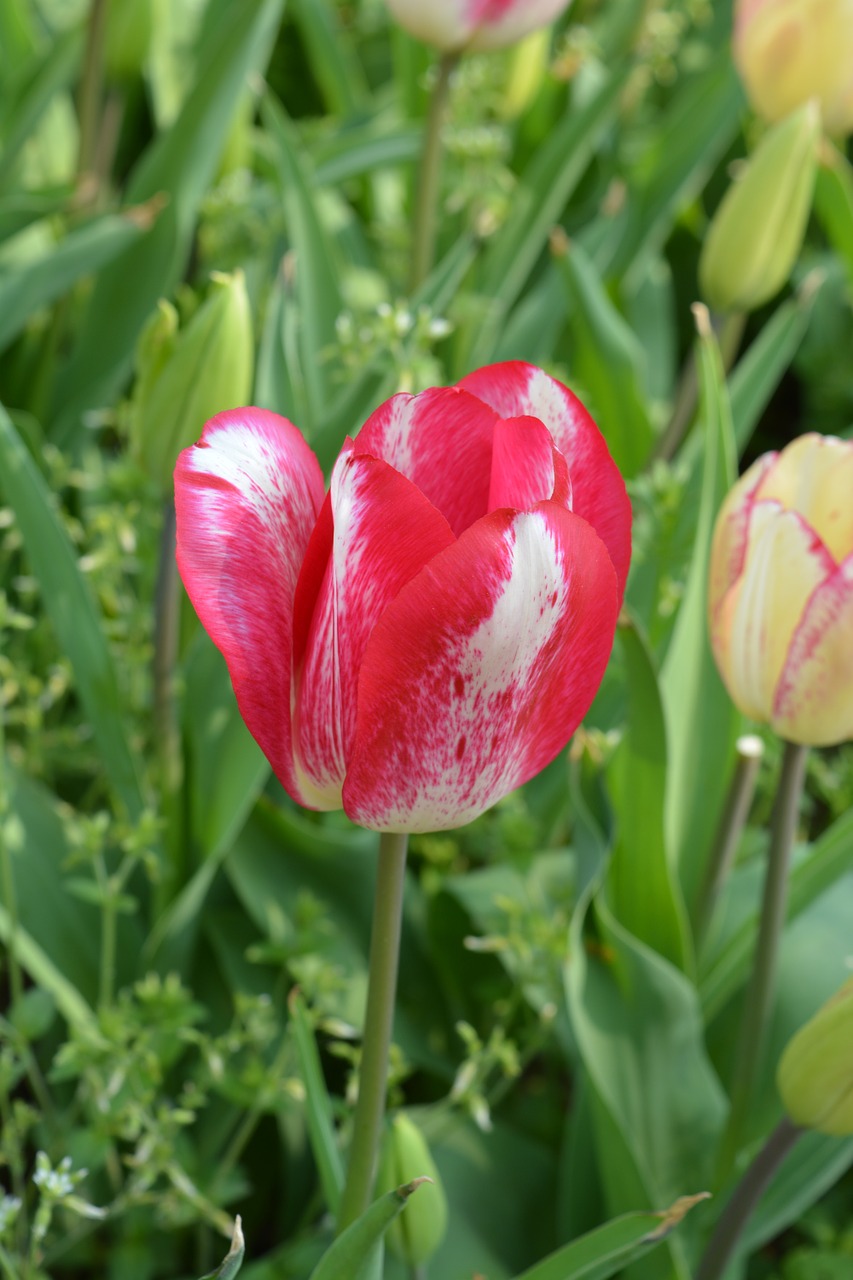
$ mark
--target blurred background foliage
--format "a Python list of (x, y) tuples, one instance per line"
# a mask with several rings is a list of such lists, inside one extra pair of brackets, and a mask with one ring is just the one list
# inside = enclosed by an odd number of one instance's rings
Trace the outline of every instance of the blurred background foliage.
[[(591, 408), (630, 484), (637, 524), (629, 603), (639, 628), (622, 636), (598, 700), (568, 754), (467, 830), (412, 839), (390, 1101), (416, 1115), (446, 1185), (451, 1225), (428, 1274), (503, 1280), (618, 1211), (657, 1208), (714, 1184), (710, 1159), (755, 924), (759, 854), (779, 758), (770, 739), (737, 869), (707, 944), (697, 952), (688, 917), (725, 789), (739, 723), (707, 661), (703, 608), (690, 603), (704, 574), (701, 490), (714, 433), (729, 433), (745, 462), (809, 429), (849, 436), (853, 409), (851, 228), (815, 213), (789, 287), (721, 340), (730, 378), (704, 376), (701, 409), (689, 395), (700, 250), (710, 217), (758, 131), (730, 62), (730, 6), (706, 1), (578, 0), (556, 28), (503, 52), (465, 58), (451, 87), (437, 265), (413, 295), (406, 289), (413, 175), (434, 67), (431, 54), (393, 26), (380, 0), (1, 0), (0, 9), (0, 799), (2, 985), (0, 1262), (6, 1275), (146, 1279), (197, 1275), (219, 1262), (235, 1211), (247, 1230), (246, 1280), (306, 1277), (331, 1235), (313, 1118), (327, 1106), (344, 1134), (358, 1063), (375, 840), (335, 815), (303, 814), (286, 797), (238, 717), (223, 663), (176, 590), (168, 477), (178, 449), (200, 434), (204, 391), (223, 351), (246, 342), (245, 396), (296, 421), (328, 468), (342, 440), (391, 392), (447, 382), (492, 359), (527, 358), (568, 382)], [(848, 746), (812, 756), (772, 1040), (775, 1054), (844, 976), (853, 906), (853, 754)], [(755, 1280), (834, 1280), (853, 1272), (853, 1142), (809, 1136), (758, 1215), (737, 1274)], [(687, 1280), (716, 1209), (701, 1207), (670, 1242), (630, 1270), (631, 1280)], [(748, 1141), (758, 1140), (781, 1115), (770, 1064)], [(687, 385), (686, 439), (664, 457), (659, 446)], [(167, 402), (186, 406), (169, 432), (154, 384), (178, 360)], [(245, 309), (204, 311), (222, 288), (245, 291)]]

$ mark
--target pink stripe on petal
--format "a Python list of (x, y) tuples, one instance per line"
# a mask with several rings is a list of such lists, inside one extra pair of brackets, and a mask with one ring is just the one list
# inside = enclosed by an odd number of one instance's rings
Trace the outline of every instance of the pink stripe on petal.
[[(340, 806), (340, 793), (355, 732), (358, 673), (371, 632), (388, 604), (430, 559), (455, 541), (448, 523), (411, 482), (386, 463), (370, 456), (349, 452), (340, 456), (333, 471), (328, 504), (318, 524), (317, 543), (311, 547), (297, 592), (297, 631), (306, 635), (303, 658), (300, 646), (296, 702), (296, 742), (300, 766), (320, 800)], [(308, 623), (301, 611), (311, 608)], [(319, 563), (324, 550), (326, 557), (322, 570)]]
[[(547, 429), (538, 419), (527, 417), (501, 419), (495, 424), (488, 511), (503, 507), (525, 510), (551, 497), (555, 487), (555, 450), (551, 436)], [(568, 482), (567, 468), (563, 468), (562, 477), (564, 484)]]
[(713, 626), (716, 613), (727, 593), (743, 571), (750, 534), (750, 524), (757, 494), (766, 475), (772, 471), (778, 456), (775, 452), (763, 455), (738, 479), (725, 498), (716, 519), (711, 550), (708, 601), (709, 617)]
[(299, 571), (324, 491), (322, 472), (315, 457), (296, 428), (287, 420), (265, 410), (249, 408), (222, 413), (206, 424), (200, 443), (181, 452), (176, 467), (177, 559), (182, 579), (202, 624), (225, 657), (242, 716), (284, 786), (298, 800), (304, 800), (293, 762), (290, 707), (294, 592)]
[(793, 741), (816, 746), (828, 746), (853, 738), (853, 558), (852, 554), (817, 588), (809, 601), (792, 639), (786, 662), (777, 686), (773, 705), (772, 726), (779, 734)]
[(356, 436), (354, 444), (356, 452), (381, 458), (413, 482), (444, 516), (457, 536), (488, 510), (493, 432), (497, 414), (480, 400), (454, 387), (430, 389), (415, 396), (404, 394), (395, 395), (374, 412)]
[(611, 457), (603, 436), (581, 402), (568, 388), (533, 365), (518, 361), (487, 366), (464, 377), (457, 385), (486, 402), (504, 419), (526, 414), (540, 419), (549, 430), (557, 448), (567, 459), (572, 487), (572, 508), (595, 528), (610, 553), (620, 586), (620, 599), (627, 577), (631, 552), (631, 509), (623, 479)]
[(382, 615), (366, 647), (359, 684), (356, 739), (344, 788), (344, 807), (352, 819), (374, 829), (430, 831), (463, 825), (544, 767), (566, 744), (591, 703), (610, 655), (618, 609), (618, 587), (612, 563), (601, 539), (583, 519), (550, 501), (525, 513), (497, 510), (477, 522), (405, 587)]

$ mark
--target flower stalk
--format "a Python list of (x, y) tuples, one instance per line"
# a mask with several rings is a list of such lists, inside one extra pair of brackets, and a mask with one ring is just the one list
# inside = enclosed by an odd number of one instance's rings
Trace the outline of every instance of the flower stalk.
[(388, 1063), (396, 990), (408, 835), (383, 832), (380, 837), (370, 952), (368, 989), (358, 1090), (348, 1168), (337, 1225), (338, 1234), (359, 1217), (370, 1203), (384, 1114)]
[(697, 945), (700, 949), (706, 938), (716, 904), (730, 872), (740, 838), (751, 807), (764, 748), (761, 738), (751, 735), (741, 735), (736, 744), (736, 760), (733, 774), (709, 860), (701, 893), (696, 903), (694, 925)]
[(789, 869), (805, 772), (808, 747), (788, 742), (785, 746), (782, 768), (773, 812), (770, 845), (756, 952), (752, 972), (743, 1007), (728, 1123), (721, 1149), (718, 1181), (723, 1182), (732, 1168), (741, 1143), (764, 1047), (774, 994), (779, 945), (786, 914)]
[(410, 290), (413, 294), (427, 277), (433, 264), (436, 235), (438, 205), (440, 193), (443, 146), (442, 133), (449, 97), (452, 74), (459, 59), (459, 53), (449, 52), (443, 55), (438, 63), (437, 78), (431, 94), (415, 195), (413, 226)]

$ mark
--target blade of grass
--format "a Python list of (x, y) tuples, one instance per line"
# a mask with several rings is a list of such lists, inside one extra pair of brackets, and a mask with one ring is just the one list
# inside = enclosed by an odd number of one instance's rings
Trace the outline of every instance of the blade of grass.
[(306, 1095), (307, 1122), (312, 1151), (318, 1168), (326, 1205), (333, 1216), (337, 1217), (345, 1175), (344, 1166), (336, 1140), (329, 1097), (312, 1028), (308, 1019), (305, 1003), (298, 991), (294, 989), (288, 1000), (289, 1012)]

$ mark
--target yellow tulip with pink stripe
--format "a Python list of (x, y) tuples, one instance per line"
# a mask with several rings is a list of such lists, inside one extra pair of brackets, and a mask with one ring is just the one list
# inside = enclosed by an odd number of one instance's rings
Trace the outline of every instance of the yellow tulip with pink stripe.
[(200, 442), (181, 453), (175, 473), (178, 565), (197, 614), (226, 659), (242, 715), (288, 793), (305, 806), (323, 810), (343, 808), (353, 820), (369, 828), (394, 832), (437, 830), (463, 825), (542, 769), (564, 748), (595, 696), (610, 654), (630, 558), (630, 507), (624, 483), (592, 418), (569, 389), (531, 365), (512, 362), (478, 370), (453, 387), (393, 396), (343, 445), (326, 494), (319, 462), (295, 426), (272, 412), (250, 408), (224, 412), (207, 423)]
[(804, 745), (831, 745), (853, 737), (853, 442), (811, 433), (798, 438), (780, 452), (762, 455), (731, 489), (718, 516), (712, 545), (709, 598), (711, 643), (721, 676), (735, 704), (748, 716), (770, 724), (784, 739)]
[(395, 18), (405, 30), (419, 39), (445, 52), (482, 51), (504, 47), (516, 42), (528, 34), (551, 23), (569, 6), (570, 0), (387, 0), (388, 6)]

